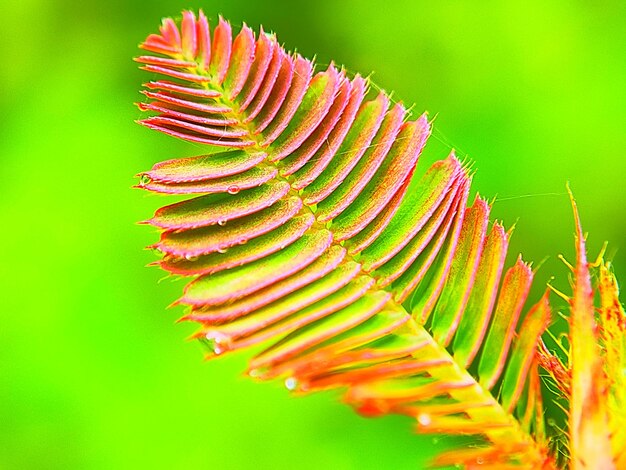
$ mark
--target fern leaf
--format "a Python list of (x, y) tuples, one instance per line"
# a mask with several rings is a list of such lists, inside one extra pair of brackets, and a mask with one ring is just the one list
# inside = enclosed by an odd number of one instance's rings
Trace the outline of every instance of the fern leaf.
[(341, 387), (346, 389), (345, 401), (367, 416), (398, 412), (415, 418), (417, 431), (484, 436), (485, 446), (441, 455), (436, 465), (481, 463), (488, 467), (553, 468), (544, 430), (535, 347), (551, 315), (546, 296), (531, 310), (516, 338), (516, 329), (532, 280), (532, 271), (521, 259), (504, 273), (508, 235), (498, 222), (488, 231), (490, 206), (480, 196), (467, 208), (471, 175), (453, 154), (432, 166), (421, 178), (413, 173), (431, 130), (426, 114), (413, 121), (401, 103), (393, 104), (384, 92), (371, 97), (367, 80), (358, 75), (350, 78), (333, 64), (316, 73), (313, 62), (284, 50), (273, 36), (261, 31), (257, 38), (245, 24), (233, 39), (230, 25), (220, 18), (212, 34), (206, 16), (185, 11), (179, 28), (170, 18), (140, 46), (148, 52), (135, 60), (158, 78), (146, 84), (146, 101), (138, 106), (151, 115), (139, 121), (146, 127), (192, 142), (222, 147), (227, 150), (159, 163), (141, 176), (140, 186), (155, 193), (201, 195), (160, 209), (146, 222), (162, 230), (160, 241), (153, 246), (162, 252), (161, 267), (174, 274), (192, 277), (179, 302), (189, 308), (183, 319), (200, 323), (198, 337), (208, 345), (211, 357), (260, 343), (265, 348), (250, 361), (249, 375), (262, 379), (282, 377), (289, 388), (298, 392)]

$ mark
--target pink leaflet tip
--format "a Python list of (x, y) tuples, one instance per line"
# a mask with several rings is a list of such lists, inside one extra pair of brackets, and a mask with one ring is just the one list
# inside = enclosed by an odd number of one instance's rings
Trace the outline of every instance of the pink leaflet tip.
[(481, 197), (479, 193), (476, 193), (475, 199), (472, 206), (479, 210), (484, 214), (484, 218), (488, 219), (489, 215), (490, 209), (491, 208), (487, 200)]
[(457, 157), (455, 149), (451, 149), (450, 153), (447, 158), (448, 160), (452, 160), (454, 161), (461, 166), (460, 162)]
[(209, 361), (215, 359), (217, 356), (217, 354), (213, 353), (208, 353), (203, 357), (204, 361)]
[(520, 252), (516, 261), (515, 266), (519, 266), (519, 267), (523, 268), (527, 275), (532, 277), (532, 272), (531, 263), (528, 263), (523, 260), (522, 255)]
[(201, 331), (196, 331), (198, 332), (195, 332), (185, 338), (185, 341), (192, 341), (200, 339), (204, 336)]
[[(434, 119), (429, 121), (428, 118), (428, 112), (425, 112), (420, 115), (416, 121), (417, 122), (423, 127), (428, 127), (429, 131), (431, 130), (432, 126), (431, 124)], [(398, 104), (402, 105), (401, 101)]]
[(176, 320), (175, 321), (174, 323), (177, 324), (188, 321), (193, 321), (193, 315), (191, 314), (186, 314)]
[(181, 23), (182, 43), (182, 51), (185, 57), (190, 60), (194, 60), (197, 54), (198, 45), (195, 14), (192, 11), (186, 10), (183, 13), (183, 18)]
[(513, 232), (514, 226), (513, 226), (507, 231), (501, 221), (496, 221), (493, 226), (492, 228), (492, 232), (496, 231), (500, 232), (502, 237), (504, 241), (507, 245), (508, 247), (508, 243)]

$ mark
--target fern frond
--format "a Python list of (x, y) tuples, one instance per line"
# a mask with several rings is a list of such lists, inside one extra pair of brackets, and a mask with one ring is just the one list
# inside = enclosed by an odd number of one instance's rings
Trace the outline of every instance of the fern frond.
[[(626, 468), (626, 459), (624, 426), (626, 422), (626, 390), (624, 380), (626, 332), (626, 316), (618, 298), (617, 282), (600, 255), (595, 265), (588, 262), (583, 234), (576, 204), (570, 192), (576, 227), (576, 267), (569, 265), (574, 274), (573, 297), (568, 300), (570, 308), (568, 339), (567, 364), (564, 364), (541, 343), (539, 358), (556, 383), (561, 396), (568, 404), (569, 468), (576, 469), (600, 468), (608, 470)], [(598, 277), (599, 307), (594, 306), (594, 293), (591, 270)]]
[(266, 347), (250, 361), (249, 375), (262, 379), (281, 377), (294, 392), (346, 387), (345, 401), (367, 416), (398, 412), (415, 418), (417, 431), (485, 436), (485, 446), (441, 456), (436, 464), (481, 464), (489, 468), (553, 468), (544, 427), (535, 348), (551, 314), (545, 295), (517, 328), (533, 277), (529, 266), (519, 259), (512, 268), (504, 269), (509, 236), (499, 222), (488, 231), (490, 205), (479, 197), (467, 208), (471, 175), (453, 154), (433, 165), (421, 178), (415, 175), (416, 164), (432, 128), (425, 114), (412, 121), (402, 104), (393, 104), (384, 92), (371, 97), (367, 80), (358, 75), (351, 79), (333, 64), (316, 73), (311, 61), (285, 51), (273, 36), (261, 31), (257, 39), (245, 24), (233, 41), (231, 26), (221, 18), (211, 35), (206, 16), (185, 11), (179, 28), (172, 19), (164, 20), (159, 35), (150, 35), (141, 46), (148, 54), (135, 59), (158, 78), (146, 84), (146, 101), (138, 106), (152, 115), (140, 121), (144, 126), (193, 142), (223, 147), (226, 151), (160, 163), (141, 176), (140, 186), (156, 193), (202, 195), (159, 209), (148, 222), (162, 230), (160, 241), (153, 246), (163, 253), (160, 267), (174, 274), (192, 277), (179, 303), (189, 306), (184, 319), (200, 323), (198, 337), (208, 344), (212, 357), (260, 343)]

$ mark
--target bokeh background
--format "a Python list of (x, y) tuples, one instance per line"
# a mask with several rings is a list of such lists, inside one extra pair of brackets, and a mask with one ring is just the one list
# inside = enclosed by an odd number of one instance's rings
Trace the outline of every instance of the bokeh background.
[(395, 417), (367, 421), (336, 401), (334, 393), (291, 399), (279, 384), (257, 384), (242, 376), (246, 354), (205, 364), (199, 345), (184, 341), (194, 327), (172, 324), (182, 311), (164, 308), (177, 297), (183, 283), (162, 279), (158, 270), (143, 268), (154, 256), (141, 248), (156, 240), (154, 230), (134, 223), (148, 217), (164, 200), (132, 190), (134, 175), (162, 159), (202, 153), (202, 149), (136, 126), (139, 83), (148, 79), (131, 61), (138, 43), (156, 28), (162, 16), (177, 15), (182, 8), (203, 8), (214, 20), (220, 12), (236, 25), (242, 22), (276, 31), (284, 44), (324, 63), (334, 60), (363, 75), (375, 70), (374, 81), (407, 103), (436, 116), (435, 131), (421, 165), (445, 157), (452, 148), (477, 162), (474, 187), (487, 197), (499, 196), (493, 207), (495, 217), (517, 225), (511, 251), (537, 263), (549, 256), (539, 271), (535, 296), (554, 273), (557, 285), (567, 288), (567, 273), (555, 256), (561, 252), (572, 259), (572, 218), (564, 184), (569, 181), (577, 197), (593, 255), (606, 239), (619, 276), (626, 282), (626, 191), (626, 3), (620, 0), (442, 1), (315, 1), (243, 0), (165, 1), (23, 0), (1, 3), (0, 54), (0, 392), (0, 469), (115, 469), (136, 468), (313, 469), (322, 466), (335, 469), (422, 468), (424, 461), (450, 441), (412, 436), (408, 420)]

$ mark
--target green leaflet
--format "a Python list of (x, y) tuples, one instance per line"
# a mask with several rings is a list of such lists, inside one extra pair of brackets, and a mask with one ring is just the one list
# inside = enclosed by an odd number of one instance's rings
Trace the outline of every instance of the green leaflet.
[(170, 160), (156, 164), (152, 169), (144, 174), (152, 181), (164, 183), (201, 181), (226, 177), (236, 175), (253, 168), (264, 160), (268, 154), (261, 152), (253, 153), (240, 150), (231, 150), (222, 152), (187, 158)]
[(380, 287), (384, 287), (388, 285), (412, 267), (417, 259), (429, 245), (435, 236), (439, 233), (444, 237), (453, 219), (460, 195), (457, 187), (453, 187), (448, 193), (436, 211), (424, 226), (406, 246), (398, 253), (372, 273)]
[(492, 309), (495, 302), (506, 254), (508, 242), (507, 237), (502, 226), (496, 223), (493, 227), (491, 232), (487, 238), (478, 268), (473, 288), (468, 301), (465, 314), (462, 318), (453, 342), (454, 356), (457, 363), (467, 368), (474, 358), (483, 341), (482, 341), (488, 327)]
[(361, 107), (355, 119), (335, 156), (321, 174), (307, 187), (303, 191), (304, 202), (309, 205), (316, 204), (332, 193), (347, 176), (360, 160), (372, 141), (381, 124), (388, 105), (389, 99), (382, 93), (376, 100), (364, 103)]
[(374, 175), (384, 160), (400, 130), (405, 113), (404, 108), (398, 104), (391, 109), (386, 115), (377, 134), (361, 159), (359, 159), (355, 167), (336, 188), (319, 203), (316, 214), (319, 220), (323, 222), (333, 219), (351, 205)]
[(550, 307), (548, 301), (548, 292), (529, 312), (524, 320), (514, 344), (504, 376), (501, 393), (501, 398), (504, 408), (511, 412), (517, 402), (522, 392), (528, 372), (534, 359), (536, 352), (536, 347), (538, 339), (547, 327), (550, 320)]
[[(282, 159), (301, 143), (311, 130), (317, 126), (327, 112), (332, 104), (332, 99), (338, 85), (339, 77), (333, 69), (328, 70), (330, 71), (318, 73), (311, 81), (298, 109), (295, 113), (287, 126), (276, 140), (270, 145), (270, 160), (275, 161)], [(271, 129), (266, 132), (271, 132)]]
[(187, 286), (181, 302), (193, 305), (218, 305), (244, 296), (259, 290), (304, 268), (320, 256), (328, 246), (332, 238), (331, 232), (325, 231), (320, 231), (313, 234), (307, 234), (286, 248), (274, 254), (248, 264), (212, 275), (201, 277)]
[[(311, 158), (324, 145), (327, 151), (330, 145), (328, 140), (330, 135), (334, 130), (340, 119), (345, 118), (344, 113), (350, 100), (354, 98), (356, 88), (359, 102), (365, 92), (365, 84), (364, 80), (357, 76), (353, 81), (343, 80), (340, 84), (335, 98), (332, 104), (324, 118), (320, 124), (307, 138), (304, 142), (289, 155), (281, 161), (281, 175), (287, 177), (293, 175), (308, 164), (311, 165)], [(299, 178), (294, 176), (294, 184), (294, 190)]]
[(226, 194), (202, 196), (168, 206), (158, 210), (149, 222), (158, 227), (168, 229), (188, 229), (217, 224), (224, 224), (231, 220), (248, 215), (268, 207), (285, 195), (289, 189), (289, 184), (275, 180), (259, 187), (240, 192), (234, 195)]
[(270, 167), (256, 167), (239, 174), (216, 179), (170, 184), (155, 181), (151, 181), (141, 186), (148, 190), (166, 194), (184, 194), (207, 193), (226, 193), (235, 194), (242, 190), (258, 187), (276, 177), (278, 169)]
[(397, 214), (381, 234), (377, 241), (364, 250), (360, 255), (365, 269), (369, 271), (381, 265), (402, 249), (422, 228), (442, 201), (449, 190), (460, 168), (456, 159), (448, 159), (431, 167), (421, 180), (414, 179), (407, 192), (407, 196), (399, 207)]
[(392, 284), (397, 293), (396, 298), (400, 301), (405, 301), (408, 297), (412, 296), (409, 302), (410, 310), (419, 323), (425, 324), (432, 310), (447, 277), (456, 248), (463, 218), (465, 214), (465, 204), (468, 193), (470, 187), (466, 186), (461, 189), (461, 198), (451, 227), (441, 227), (439, 236), (433, 240), (425, 252), (421, 254), (405, 274)]
[[(395, 334), (385, 335), (408, 321), (406, 313), (401, 310), (384, 310), (349, 330), (345, 331), (310, 348), (298, 356), (282, 362), (273, 368), (270, 377), (289, 371), (295, 379), (302, 383), (312, 376), (318, 374), (320, 370), (330, 370), (336, 367), (347, 365), (355, 366), (360, 363), (406, 356), (420, 348), (423, 343), (413, 336), (394, 341)], [(379, 343), (383, 343), (386, 347), (382, 347)]]
[[(294, 307), (289, 311), (282, 310), (278, 312), (271, 308), (257, 316), (262, 322), (256, 324), (256, 331), (234, 343), (233, 348), (246, 347), (268, 339), (275, 339), (291, 332), (300, 331), (308, 325), (321, 319), (335, 314), (363, 297), (372, 283), (370, 279), (364, 278), (358, 278), (336, 292), (331, 292), (325, 297), (311, 305), (298, 308)], [(287, 314), (291, 315), (283, 319)]]
[(486, 388), (491, 388), (497, 380), (503, 368), (513, 336), (514, 330), (518, 320), (524, 303), (528, 294), (533, 275), (530, 268), (519, 259), (515, 266), (509, 269), (505, 275), (494, 316), (485, 341), (479, 364), (479, 371), (480, 383)]
[[(439, 395), (447, 389), (447, 385), (425, 376), (416, 376), (409, 379), (397, 380), (390, 380), (374, 381), (353, 387), (349, 390), (347, 399), (352, 403), (356, 403), (379, 399), (383, 400), (392, 405), (398, 402), (417, 401)], [(448, 364), (444, 361), (433, 360), (424, 362), (425, 368), (439, 366), (444, 366)]]
[(239, 94), (247, 81), (248, 76), (254, 60), (255, 50), (254, 34), (250, 28), (244, 25), (244, 26), (236, 38), (233, 43), (229, 69), (223, 83), (224, 89), (229, 91), (229, 100), (233, 101)]
[(224, 225), (219, 224), (183, 231), (170, 231), (162, 233), (161, 240), (154, 247), (167, 254), (183, 257), (198, 256), (214, 252), (222, 251), (229, 248), (246, 242), (258, 236), (277, 228), (295, 216), (301, 208), (302, 204), (299, 198), (294, 197), (279, 201), (268, 208), (232, 221)]
[(332, 315), (324, 317), (316, 322), (294, 332), (252, 360), (250, 366), (252, 370), (270, 366), (275, 363), (290, 357), (335, 335), (361, 323), (381, 310), (389, 298), (389, 294), (382, 292), (377, 292), (362, 297), (355, 302)]
[(333, 387), (337, 384), (348, 387), (365, 382), (392, 379), (396, 377), (402, 377), (411, 374), (416, 374), (425, 373), (437, 366), (440, 362), (430, 361), (426, 361), (420, 362), (411, 357), (402, 359), (391, 360), (380, 363), (375, 362), (363, 364), (356, 367), (354, 365), (336, 370), (329, 369), (325, 372), (316, 376), (308, 377), (305, 386), (307, 390), (316, 389), (321, 389)]
[(315, 261), (302, 270), (285, 279), (276, 282), (238, 301), (212, 308), (200, 307), (184, 318), (209, 323), (220, 323), (237, 318), (263, 307), (301, 289), (307, 289), (309, 285), (323, 278), (336, 268), (350, 280), (352, 272), (358, 273), (360, 266), (349, 262), (342, 266), (338, 267), (345, 257), (346, 251), (341, 246), (332, 246)]
[(211, 46), (211, 59), (209, 67), (209, 73), (217, 84), (222, 84), (228, 71), (228, 67), (230, 62), (231, 49), (232, 45), (231, 36), (232, 34), (230, 25), (221, 18), (220, 19), (218, 25), (214, 30), (213, 39)]
[(457, 328), (465, 309), (474, 281), (479, 260), (482, 253), (487, 226), (489, 209), (486, 202), (477, 197), (473, 205), (467, 212), (462, 225), (458, 244), (453, 261), (451, 263), (447, 281), (440, 295), (432, 316), (432, 325), (431, 329), (434, 339), (444, 347), (449, 344)]
[(272, 142), (276, 139), (289, 123), (297, 111), (300, 103), (306, 93), (312, 77), (313, 67), (311, 63), (299, 55), (296, 55), (293, 71), (294, 76), (291, 85), (283, 102), (273, 120), (264, 124), (265, 127), (261, 129), (257, 128), (255, 122), (255, 132), (262, 132), (263, 138), (263, 142), (267, 143)]
[[(336, 114), (332, 116), (331, 122), (334, 126), (323, 122), (318, 128), (325, 137), (323, 143), (301, 168), (292, 175), (293, 180), (292, 187), (297, 190), (301, 190), (314, 182), (331, 162), (335, 159), (344, 140), (354, 123), (366, 92), (364, 80), (354, 81), (351, 88), (346, 80), (342, 80), (335, 101), (328, 111), (327, 116), (332, 112)], [(350, 94), (343, 94), (346, 90), (350, 90)], [(317, 134), (317, 130), (312, 135)], [(307, 139), (302, 144), (307, 143)]]
[(306, 319), (311, 317), (313, 311), (321, 312), (330, 307), (334, 307), (338, 310), (339, 301), (349, 303), (363, 295), (372, 282), (366, 278), (362, 278), (357, 282), (349, 282), (359, 273), (359, 266), (352, 261), (339, 267), (320, 279), (268, 305), (225, 325), (215, 328), (219, 333), (230, 337), (245, 336), (253, 332), (269, 326), (295, 313), (300, 312), (299, 316)]
[[(337, 239), (342, 240), (356, 236), (364, 228), (383, 210), (385, 206), (394, 196), (394, 182), (404, 181), (411, 172), (416, 162), (422, 147), (430, 131), (428, 124), (422, 119), (410, 125), (407, 123), (403, 126), (387, 156), (373, 178), (350, 206), (333, 221), (333, 229)], [(347, 246), (358, 244), (355, 240), (351, 240)]]
[(236, 246), (220, 249), (216, 252), (198, 257), (174, 258), (165, 258), (161, 263), (162, 268), (173, 273), (181, 275), (188, 275), (209, 274), (243, 265), (266, 257), (284, 248), (299, 239), (313, 223), (314, 219), (311, 214), (305, 214), (291, 219), (283, 225), (268, 233), (248, 241), (244, 239), (238, 241)]
[[(265, 33), (261, 30), (255, 46), (253, 61), (248, 72), (247, 76), (240, 93), (234, 98), (234, 102), (238, 105), (240, 111), (244, 111), (250, 103), (259, 89), (263, 80), (264, 76), (272, 58), (274, 48), (278, 47), (274, 38)], [(237, 61), (233, 65), (237, 66)], [(236, 80), (233, 76), (233, 81)]]

